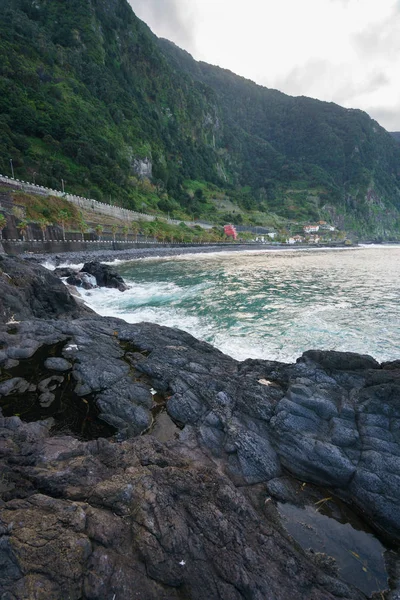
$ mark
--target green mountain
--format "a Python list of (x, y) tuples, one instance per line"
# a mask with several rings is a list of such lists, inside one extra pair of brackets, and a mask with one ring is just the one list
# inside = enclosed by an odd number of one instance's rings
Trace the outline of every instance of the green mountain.
[(400, 143), (400, 132), (391, 132), (392, 137), (397, 141)]
[(226, 219), (264, 224), (327, 218), (362, 235), (393, 236), (400, 232), (400, 148), (393, 137), (363, 112), (302, 97), (296, 98), (261, 87), (226, 70), (195, 61), (188, 53), (153, 35), (149, 28), (135, 16), (126, 0), (0, 0), (0, 172), (10, 173), (10, 157), (17, 177), (60, 188), (62, 178), (68, 190), (145, 211), (168, 212), (179, 218), (195, 216), (222, 222)]

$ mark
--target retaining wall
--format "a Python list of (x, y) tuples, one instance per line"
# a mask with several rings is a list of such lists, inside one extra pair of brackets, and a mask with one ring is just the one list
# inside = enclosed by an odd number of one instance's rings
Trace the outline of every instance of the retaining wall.
[[(31, 240), (27, 241), (2, 239), (0, 242), (0, 253), (4, 252), (11, 255), (17, 255), (26, 253), (39, 254), (54, 254), (68, 252), (74, 252), (104, 250), (118, 250), (155, 248), (166, 248), (170, 247), (177, 248), (184, 248), (207, 247), (211, 244), (203, 243), (199, 244), (187, 243), (176, 243), (172, 244), (168, 243), (154, 242), (90, 241), (68, 240), (64, 242), (55, 240), (44, 241), (40, 240)], [(234, 244), (228, 243), (213, 243), (212, 246), (224, 247), (227, 250), (242, 244)], [(245, 247), (252, 247), (245, 243)]]
[[(6, 176), (0, 175), (0, 183), (11, 185), (28, 193), (43, 195), (50, 195), (63, 198), (84, 210), (93, 212), (109, 216), (126, 221), (153, 221), (158, 217), (138, 212), (112, 205), (100, 202), (96, 200), (65, 193), (61, 191), (48, 188), (20, 180), (10, 178)], [(202, 222), (194, 222), (184, 221), (189, 226), (199, 225), (205, 229), (211, 229), (213, 225)], [(165, 219), (170, 224), (178, 224), (182, 221), (171, 219)]]
[(2, 245), (4, 250), (7, 254), (16, 255), (26, 253), (32, 253), (36, 254), (51, 253), (77, 252), (84, 251), (109, 250), (124, 250), (136, 248), (167, 247), (171, 245), (154, 242), (133, 242), (91, 241), (68, 240), (64, 242), (55, 240), (48, 241), (34, 240), (25, 241), (17, 240), (8, 240), (2, 239)]

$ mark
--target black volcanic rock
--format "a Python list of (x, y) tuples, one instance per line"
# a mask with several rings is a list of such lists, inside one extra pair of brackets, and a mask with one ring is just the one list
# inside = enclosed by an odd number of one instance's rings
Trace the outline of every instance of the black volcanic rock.
[(61, 317), (71, 319), (86, 315), (93, 314), (92, 310), (82, 305), (78, 305), (63, 283), (49, 271), (38, 265), (17, 258), (0, 255), (0, 313), (2, 321), (7, 321), (11, 319), (20, 320), (33, 318), (44, 319)]
[(66, 282), (67, 284), (72, 285), (79, 287), (82, 287), (87, 290), (97, 288), (97, 283), (94, 276), (84, 272), (79, 272), (71, 275), (67, 277)]
[(103, 264), (96, 261), (86, 262), (81, 270), (81, 272), (87, 273), (94, 276), (96, 278), (97, 284), (100, 287), (116, 288), (120, 291), (126, 291), (128, 288), (121, 276), (116, 272), (111, 269), (108, 265)]
[[(184, 332), (151, 324), (129, 325), (117, 319), (93, 318), (73, 321), (31, 321), (15, 326), (11, 336), (6, 329), (2, 335), (2, 363), (32, 357), (34, 353), (61, 343), (60, 355), (72, 364), (73, 389), (78, 398), (92, 398), (100, 411), (100, 418), (118, 429), (121, 440), (141, 434), (152, 426), (152, 389), (165, 398), (167, 410), (173, 421), (185, 427), (180, 435), (180, 443), (212, 455), (226, 475), (238, 485), (255, 485), (280, 477), (283, 467), (296, 477), (334, 490), (360, 509), (373, 525), (400, 540), (400, 464), (399, 460), (400, 374), (399, 369), (383, 370), (370, 358), (353, 356), (354, 371), (343, 371), (342, 366), (347, 354), (335, 353), (335, 363), (340, 369), (325, 368), (309, 359), (308, 352), (299, 363), (291, 365), (266, 361), (247, 361), (240, 363)], [(374, 383), (374, 377), (385, 374), (384, 383)], [(23, 378), (23, 371), (15, 374)]]
[(61, 278), (65, 278), (73, 276), (77, 273), (77, 269), (76, 269), (69, 267), (56, 267), (52, 272), (54, 275)]
[(69, 437), (49, 437), (47, 423), (24, 424), (17, 417), (0, 420), (0, 434), (5, 450), (13, 454), (13, 470), (2, 471), (13, 489), (5, 494), (1, 512), (1, 537), (0, 554), (2, 569), (1, 589), (5, 597), (29, 597), (33, 585), (48, 600), (91, 598), (114, 598), (156, 600), (180, 600), (185, 597), (194, 600), (239, 600), (245, 598), (287, 600), (333, 600), (340, 590), (342, 598), (361, 600), (364, 596), (324, 572), (280, 533), (229, 479), (219, 474), (207, 459), (194, 462), (150, 437), (133, 439), (117, 444), (105, 440), (79, 442)]
[[(308, 504), (305, 492), (298, 501), (295, 480), (324, 486), (323, 495), (336, 494), (353, 506), (373, 526), (395, 542), (400, 540), (400, 370), (397, 361), (384, 369), (370, 357), (345, 353), (307, 352), (294, 364), (257, 360), (239, 362), (182, 331), (146, 323), (131, 325), (117, 319), (93, 316), (72, 320), (63, 318), (35, 319), (28, 301), (25, 308), (32, 320), (0, 326), (0, 474), (0, 589), (4, 598), (30, 598), (34, 589), (46, 600), (112, 598), (182, 600), (246, 599), (305, 600), (362, 599), (366, 596), (342, 581), (336, 569), (327, 567), (330, 558), (301, 551), (279, 523), (276, 501)], [(160, 415), (170, 420), (171, 433), (158, 442), (156, 426)], [(12, 277), (18, 271), (19, 261), (7, 263)], [(44, 277), (47, 272), (39, 266), (30, 272)], [(52, 287), (45, 284), (42, 292), (50, 294)], [(28, 277), (27, 296), (32, 284)]]

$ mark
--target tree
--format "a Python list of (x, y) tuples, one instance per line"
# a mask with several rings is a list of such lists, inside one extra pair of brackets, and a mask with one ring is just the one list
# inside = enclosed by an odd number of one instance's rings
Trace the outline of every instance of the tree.
[(3, 228), (4, 230), (7, 224), (7, 220), (6, 217), (2, 214), (0, 214), (0, 241), (2, 238), (2, 236)]
[(84, 235), (87, 230), (88, 230), (88, 226), (86, 222), (85, 222), (82, 218), (78, 224), (78, 228), (82, 236), (81, 241), (84, 241)]
[(117, 241), (116, 240), (116, 234), (118, 230), (118, 226), (116, 224), (112, 224), (111, 229), (113, 237), (113, 242)]
[(25, 235), (27, 238), (28, 227), (29, 225), (27, 221), (25, 220), (21, 220), (18, 225), (17, 228), (21, 234), (22, 236), (22, 240), (25, 241)]
[(156, 239), (158, 234), (159, 234), (159, 224), (157, 221), (153, 221), (146, 224), (146, 227), (149, 235), (153, 237), (153, 239)]
[(96, 233), (99, 238), (100, 241), (101, 239), (101, 234), (103, 233), (104, 229), (102, 225), (101, 224), (97, 224), (99, 225), (96, 225), (95, 230)]
[(66, 222), (70, 219), (70, 215), (67, 210), (63, 209), (58, 212), (57, 217), (57, 222), (61, 225), (62, 231), (63, 241), (65, 241), (65, 228)]
[(161, 223), (157, 220), (155, 220), (155, 221), (149, 224), (149, 227), (150, 235), (153, 235), (153, 238), (157, 241), (162, 241), (164, 234), (162, 230)]
[(122, 232), (124, 236), (125, 240), (125, 242), (127, 242), (127, 238), (129, 231), (129, 227), (126, 225), (124, 225), (122, 229)]
[(46, 231), (49, 224), (49, 222), (47, 219), (43, 218), (42, 218), (38, 221), (39, 225), (39, 226), (42, 232), (43, 241), (45, 241), (46, 237)]
[(133, 221), (131, 224), (131, 229), (133, 233), (135, 236), (135, 242), (137, 242), (137, 237), (140, 230), (139, 225), (138, 223)]

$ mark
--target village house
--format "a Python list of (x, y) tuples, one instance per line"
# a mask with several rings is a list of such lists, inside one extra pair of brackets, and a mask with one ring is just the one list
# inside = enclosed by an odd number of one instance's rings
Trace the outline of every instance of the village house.
[(304, 242), (304, 238), (298, 234), (287, 239), (286, 243), (289, 244), (294, 244)]
[(308, 242), (311, 243), (319, 243), (321, 238), (317, 235), (310, 235), (308, 239)]
[(318, 232), (320, 227), (318, 224), (314, 224), (316, 225), (307, 225), (303, 227), (303, 231), (306, 233), (311, 233)]

